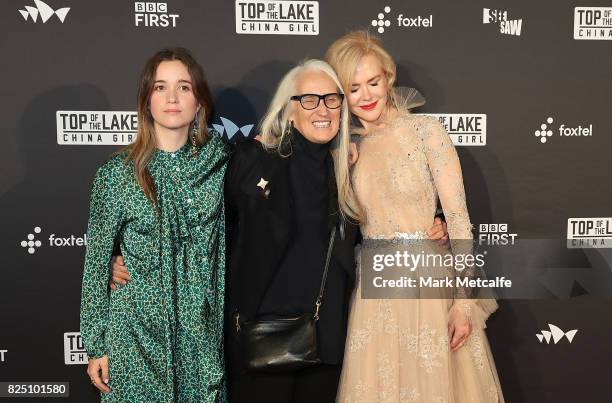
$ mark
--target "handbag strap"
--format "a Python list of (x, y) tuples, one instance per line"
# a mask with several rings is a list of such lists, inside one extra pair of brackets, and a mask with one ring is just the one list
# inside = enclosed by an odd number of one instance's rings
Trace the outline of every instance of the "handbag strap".
[(315, 305), (315, 311), (314, 318), (317, 322), (319, 318), (319, 310), (321, 305), (327, 277), (331, 255), (334, 243), (336, 231), (336, 227), (335, 224), (332, 228), (327, 252), (325, 266), (322, 279), (318, 296)]

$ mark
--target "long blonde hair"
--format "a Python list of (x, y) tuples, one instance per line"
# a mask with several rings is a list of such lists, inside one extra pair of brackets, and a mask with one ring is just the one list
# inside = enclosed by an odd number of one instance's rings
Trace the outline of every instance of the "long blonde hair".
[[(281, 80), (260, 125), (261, 142), (267, 149), (286, 157), (283, 150), (288, 138), (290, 130), (290, 123), (289, 118), (292, 112), (292, 107), (290, 97), (296, 94), (296, 81), (301, 74), (307, 71), (320, 71), (328, 75), (338, 87), (339, 91), (343, 94), (342, 86), (333, 68), (326, 62), (316, 59), (307, 59), (290, 70)], [(334, 159), (334, 168), (338, 194), (338, 202), (342, 214), (357, 221), (361, 220), (362, 212), (350, 182), (349, 173), (349, 114), (347, 101), (345, 96), (341, 108), (339, 132), (333, 140), (330, 147), (331, 154)]]
[(135, 142), (126, 147), (127, 153), (126, 162), (132, 161), (136, 179), (143, 190), (148, 199), (154, 204), (156, 200), (156, 192), (153, 180), (148, 169), (148, 164), (152, 159), (156, 146), (153, 118), (149, 108), (150, 99), (153, 90), (156, 71), (161, 62), (178, 60), (184, 64), (190, 74), (194, 96), (201, 106), (200, 112), (196, 114), (199, 130), (195, 138), (196, 145), (200, 146), (206, 143), (209, 137), (207, 124), (212, 112), (212, 98), (209, 87), (202, 68), (186, 48), (169, 48), (157, 52), (148, 60), (140, 76), (137, 99), (138, 126), (137, 135)]
[(397, 101), (395, 93), (393, 89), (396, 81), (396, 64), (393, 59), (383, 47), (380, 39), (365, 30), (356, 30), (348, 33), (333, 42), (328, 49), (325, 56), (326, 61), (333, 67), (337, 74), (345, 92), (350, 92), (352, 79), (357, 66), (362, 58), (367, 55), (374, 55), (381, 63), (382, 67), (387, 83), (387, 89), (389, 106), (397, 107)]

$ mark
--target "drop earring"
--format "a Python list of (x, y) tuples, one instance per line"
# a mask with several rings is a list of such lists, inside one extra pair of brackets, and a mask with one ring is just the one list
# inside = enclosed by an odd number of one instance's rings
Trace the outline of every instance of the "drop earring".
[(199, 124), (199, 110), (196, 114), (192, 127), (191, 134), (192, 152), (194, 157), (197, 157), (197, 146), (196, 139), (199, 134), (200, 129)]
[(289, 126), (288, 124), (286, 134), (287, 136), (291, 135), (292, 132), (294, 128), (293, 120), (291, 120)]
[[(294, 127), (293, 120), (291, 120), (284, 131), (282, 135), (280, 140), (279, 147), (280, 150), (284, 150), (288, 149), (288, 154), (287, 154), (283, 156), (287, 156), (292, 153), (292, 149), (290, 137), (291, 137)], [(282, 151), (281, 155), (283, 155), (285, 151)]]

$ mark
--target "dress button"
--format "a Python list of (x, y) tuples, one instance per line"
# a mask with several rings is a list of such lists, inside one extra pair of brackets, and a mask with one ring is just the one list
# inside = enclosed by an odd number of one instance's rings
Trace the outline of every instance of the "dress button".
[(175, 170), (177, 171), (175, 172), (177, 172), (181, 171), (180, 170), (177, 166)]
[(200, 230), (201, 227), (199, 225), (195, 227), (197, 229), (195, 230)]
[(188, 199), (187, 200), (188, 203), (192, 203), (194, 201), (190, 198)]
[(173, 152), (171, 155), (172, 158), (175, 158), (176, 156), (175, 152), (174, 154)]

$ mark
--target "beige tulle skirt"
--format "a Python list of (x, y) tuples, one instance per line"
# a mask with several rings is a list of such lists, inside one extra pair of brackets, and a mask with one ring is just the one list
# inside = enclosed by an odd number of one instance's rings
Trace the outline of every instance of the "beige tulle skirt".
[(359, 281), (352, 299), (344, 361), (337, 399), (340, 403), (411, 403), (415, 402), (432, 403), (479, 403), (504, 402), (496, 369), (485, 332), (485, 322), (489, 315), (498, 308), (494, 299), (473, 301), (471, 312), (472, 332), (465, 344), (456, 352), (450, 352), (448, 332), (448, 318), (453, 301), (446, 299), (362, 299)]

